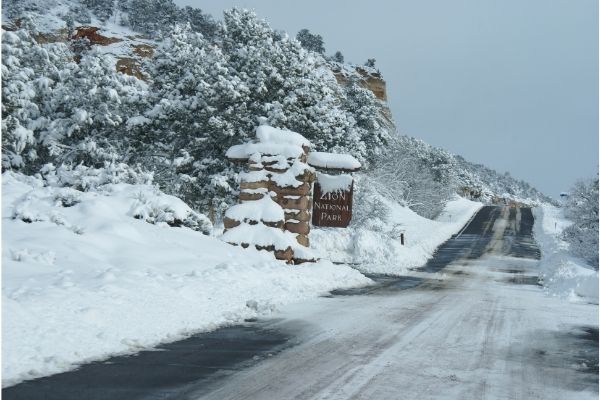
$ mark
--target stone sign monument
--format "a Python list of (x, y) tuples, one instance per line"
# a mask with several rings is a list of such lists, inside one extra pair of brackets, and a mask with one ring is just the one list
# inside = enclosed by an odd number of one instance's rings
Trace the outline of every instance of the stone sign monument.
[[(225, 211), (223, 241), (246, 248), (251, 246), (257, 249), (273, 252), (276, 258), (295, 264), (317, 260), (317, 256), (309, 247), (310, 222), (318, 226), (347, 227), (351, 219), (353, 179), (351, 175), (339, 173), (357, 171), (361, 165), (352, 155), (311, 152), (311, 142), (298, 133), (262, 124), (257, 128), (255, 139), (229, 148), (226, 155), (230, 160), (246, 162), (249, 171), (240, 173), (240, 188), (239, 203)], [(339, 175), (316, 173), (315, 168)], [(316, 177), (314, 194), (312, 188)], [(311, 219), (311, 208), (314, 213)]]

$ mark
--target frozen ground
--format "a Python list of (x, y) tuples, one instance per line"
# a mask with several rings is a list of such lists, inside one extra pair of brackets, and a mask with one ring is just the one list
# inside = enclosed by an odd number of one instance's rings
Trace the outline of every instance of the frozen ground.
[(535, 225), (535, 237), (542, 250), (542, 259), (540, 272), (546, 291), (551, 295), (577, 302), (592, 302), (598, 305), (598, 273), (584, 261), (571, 255), (569, 251), (569, 244), (560, 238), (562, 231), (572, 223), (563, 217), (563, 210), (551, 205), (543, 204), (535, 209), (535, 217), (541, 222)]
[[(274, 260), (271, 254), (233, 247), (219, 240), (184, 227), (170, 227), (166, 224), (175, 218), (184, 220), (190, 225), (203, 223), (202, 217), (193, 215), (187, 206), (177, 199), (144, 185), (108, 184), (100, 187), (98, 191), (82, 192), (72, 189), (42, 186), (39, 180), (5, 172), (2, 177), (2, 383), (4, 387), (29, 379), (72, 369), (79, 364), (118, 354), (132, 353), (166, 341), (173, 341), (197, 332), (237, 323), (245, 319), (267, 314), (282, 305), (317, 296), (336, 288), (346, 288), (369, 284), (371, 281), (352, 268), (325, 261), (297, 266), (289, 266)], [(414, 230), (408, 230), (408, 247), (394, 249), (393, 257), (411, 258), (406, 263), (414, 266), (425, 261), (437, 245), (459, 229), (478, 205), (463, 201), (455, 201), (449, 205), (447, 218), (431, 223), (397, 206), (395, 215)], [(366, 239), (361, 251), (366, 252), (376, 238)]]

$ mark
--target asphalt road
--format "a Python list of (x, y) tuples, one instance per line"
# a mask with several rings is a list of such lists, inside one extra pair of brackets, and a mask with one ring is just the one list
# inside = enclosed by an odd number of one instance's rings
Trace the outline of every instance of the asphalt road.
[(128, 357), (116, 357), (105, 362), (89, 364), (75, 371), (23, 383), (1, 391), (5, 399), (398, 399), (582, 399), (598, 397), (598, 309), (596, 305), (576, 304), (545, 296), (537, 278), (539, 251), (532, 236), (533, 217), (529, 209), (484, 207), (460, 233), (441, 246), (428, 264), (406, 277), (372, 276), (378, 284), (363, 288), (334, 292), (325, 297), (285, 308), (278, 319), (249, 321), (246, 325), (222, 329)]

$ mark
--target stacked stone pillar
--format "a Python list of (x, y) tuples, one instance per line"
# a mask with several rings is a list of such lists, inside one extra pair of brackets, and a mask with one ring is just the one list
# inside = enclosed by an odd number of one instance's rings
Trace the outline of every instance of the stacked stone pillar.
[[(311, 144), (299, 134), (268, 127), (261, 127), (257, 133), (257, 141), (232, 147), (227, 155), (232, 160), (247, 160), (248, 171), (240, 174), (240, 193), (239, 198), (242, 203), (258, 201), (268, 196), (283, 210), (283, 230), (287, 237), (293, 236), (295, 242), (290, 257), (289, 252), (275, 251), (275, 256), (280, 259), (284, 259), (289, 262), (299, 263), (309, 261), (315, 261), (308, 250), (312, 202), (311, 194), (313, 182), (316, 176), (313, 168), (306, 164), (307, 157)], [(229, 219), (226, 213), (225, 224), (225, 229), (231, 229), (239, 225), (240, 221)]]

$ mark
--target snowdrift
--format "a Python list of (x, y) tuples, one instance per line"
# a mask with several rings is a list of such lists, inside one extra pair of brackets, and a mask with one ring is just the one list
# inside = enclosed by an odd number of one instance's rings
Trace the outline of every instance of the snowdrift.
[(598, 304), (599, 278), (598, 273), (583, 260), (572, 255), (569, 251), (569, 243), (561, 239), (561, 232), (572, 223), (563, 217), (563, 209), (547, 204), (543, 204), (533, 210), (537, 222), (534, 226), (534, 235), (542, 251), (542, 258), (540, 264), (541, 271), (540, 275), (543, 280), (545, 290), (549, 295), (566, 298), (571, 301), (580, 302), (587, 302)]
[[(363, 272), (397, 275), (406, 273), (409, 269), (421, 266), (431, 258), (437, 247), (462, 228), (483, 204), (465, 199), (457, 196), (447, 204), (444, 210), (435, 221), (420, 216), (408, 208), (388, 200), (382, 196), (378, 196), (380, 202), (390, 211), (384, 218), (372, 218), (369, 223), (358, 227), (351, 223), (350, 227), (344, 230), (333, 228), (314, 228), (311, 232), (311, 246), (321, 257), (328, 258), (335, 262), (350, 263)], [(400, 238), (402, 232), (405, 237), (405, 245), (401, 245)]]

